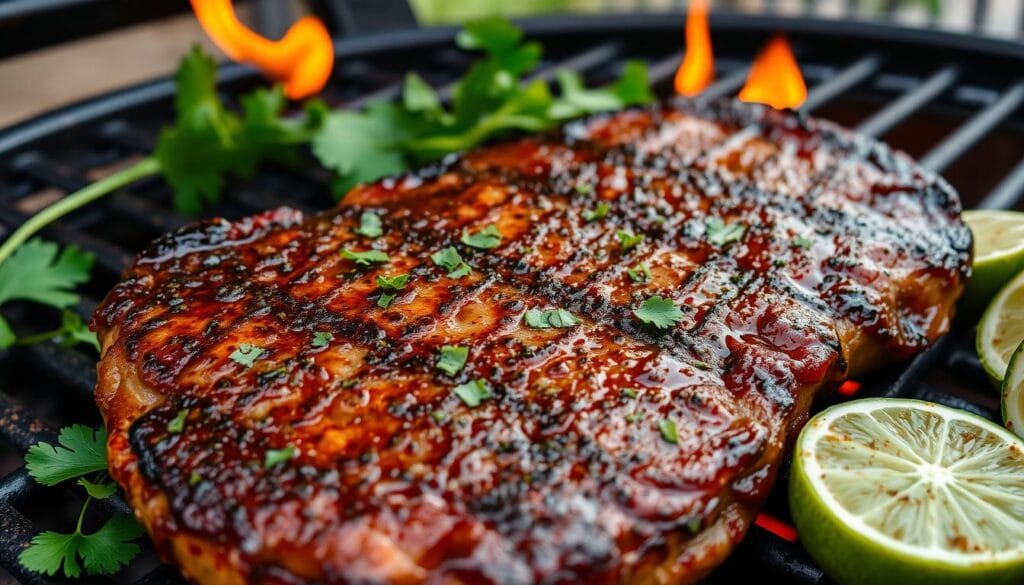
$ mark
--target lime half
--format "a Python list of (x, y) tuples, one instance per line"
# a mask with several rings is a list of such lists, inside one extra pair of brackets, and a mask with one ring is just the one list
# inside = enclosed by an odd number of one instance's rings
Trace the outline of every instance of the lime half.
[(970, 413), (923, 401), (896, 399), (866, 399), (839, 404), (820, 413), (808, 423), (798, 438), (789, 494), (793, 517), (803, 546), (834, 580), (843, 585), (878, 584), (1024, 584), (1024, 443), (1006, 430)]
[(962, 213), (962, 217), (972, 231), (974, 243), (973, 275), (963, 295), (963, 302), (977, 314), (1005, 283), (1024, 268), (1024, 213), (1015, 211), (993, 210), (969, 210)]
[(1024, 338), (1024, 271), (1015, 277), (997, 294), (983, 314), (978, 327), (976, 346), (979, 357), (984, 368), (997, 386), (1001, 386), (1010, 358), (1013, 353)]
[(1024, 438), (1024, 356), (1024, 342), (1022, 342), (1015, 351), (1010, 359), (1006, 375), (1003, 382), (1002, 391), (1002, 415), (1005, 427), (1019, 436)]

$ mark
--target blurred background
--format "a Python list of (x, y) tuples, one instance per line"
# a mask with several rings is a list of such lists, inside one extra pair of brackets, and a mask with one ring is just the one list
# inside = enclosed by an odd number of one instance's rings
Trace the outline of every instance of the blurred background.
[[(186, 48), (197, 42), (212, 49), (192, 16), (185, 14), (34, 52), (0, 59), (0, 128), (68, 102), (170, 73)], [(936, 28), (1024, 40), (1024, 0), (711, 0), (712, 9), (749, 13), (885, 21), (907, 26)], [(518, 17), (559, 13), (586, 14), (635, 11), (684, 13), (686, 0), (409, 0), (418, 21), (425, 26), (458, 23), (466, 19), (496, 14)], [(269, 36), (280, 34), (279, 27), (304, 11), (300, 0), (251, 0), (237, 3), (242, 18)], [(45, 0), (0, 0), (0, 19), (7, 8), (28, 1), (42, 4)], [(0, 55), (7, 53), (0, 35)]]

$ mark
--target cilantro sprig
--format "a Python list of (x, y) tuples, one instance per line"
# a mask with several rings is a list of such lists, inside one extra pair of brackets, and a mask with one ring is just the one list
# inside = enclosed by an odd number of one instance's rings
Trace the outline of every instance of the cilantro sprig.
[(674, 304), (671, 300), (657, 295), (650, 297), (633, 310), (634, 315), (643, 323), (654, 327), (657, 329), (668, 329), (674, 327), (678, 322), (682, 320), (683, 314), (682, 310)]
[(85, 253), (70, 245), (61, 251), (56, 244), (36, 239), (27, 242), (16, 250), (0, 267), (0, 306), (11, 301), (29, 301), (65, 310), (60, 327), (51, 331), (19, 338), (5, 319), (0, 315), (0, 349), (6, 349), (15, 344), (31, 344), (54, 338), (60, 338), (64, 344), (86, 343), (98, 349), (96, 338), (87, 328), (78, 315), (66, 309), (78, 303), (79, 297), (74, 291), (76, 287), (89, 279), (93, 258), (91, 254)]
[(91, 533), (84, 532), (83, 525), (85, 514), (92, 499), (109, 499), (117, 490), (106, 471), (106, 432), (102, 429), (97, 430), (81, 425), (75, 425), (61, 430), (57, 445), (41, 442), (30, 448), (26, 456), (26, 466), (30, 475), (41, 484), (50, 486), (74, 479), (85, 492), (85, 498), (74, 531), (66, 533), (46, 531), (35, 536), (30, 545), (19, 555), (19, 560), (26, 569), (48, 575), (60, 574), (68, 578), (76, 578), (82, 575), (112, 575), (126, 565), (142, 550), (134, 541), (144, 532), (131, 516), (116, 513), (102, 527)]
[(456, 84), (450, 106), (443, 103), (434, 90), (415, 74), (407, 76), (401, 102), (373, 102), (360, 112), (341, 111), (328, 114), (323, 130), (312, 139), (313, 151), (321, 163), (338, 174), (334, 192), (343, 192), (355, 185), (405, 170), (411, 165), (436, 160), (450, 153), (468, 149), (494, 137), (513, 131), (533, 132), (548, 129), (567, 119), (594, 112), (608, 111), (653, 101), (645, 66), (640, 62), (629, 62), (619, 80), (607, 88), (587, 89), (578, 74), (567, 71), (558, 73), (559, 96), (555, 96), (543, 80), (524, 83), (524, 78), (539, 65), (542, 49), (538, 43), (524, 40), (523, 30), (502, 19), (492, 18), (468, 23), (455, 40), (459, 47), (469, 51), (479, 51), (484, 54)]

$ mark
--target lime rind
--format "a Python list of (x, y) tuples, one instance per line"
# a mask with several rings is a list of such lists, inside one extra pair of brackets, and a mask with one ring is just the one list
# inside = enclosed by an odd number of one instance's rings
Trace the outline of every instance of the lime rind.
[(978, 327), (976, 342), (976, 348), (983, 367), (992, 381), (997, 387), (1001, 387), (1010, 357), (1024, 337), (1024, 272), (1021, 272), (999, 291), (983, 314)]
[(1022, 341), (1011, 357), (1003, 383), (1001, 394), (1001, 409), (1003, 422), (1007, 429), (1020, 437), (1024, 438), (1024, 356), (1024, 341)]
[[(845, 585), (904, 583), (1019, 583), (1024, 581), (1024, 482), (1019, 480), (1024, 469), (1024, 445), (1013, 434), (969, 413), (915, 400), (869, 399), (836, 405), (811, 420), (800, 435), (790, 483), (790, 500), (793, 517), (805, 548), (833, 579)], [(998, 492), (1008, 510), (996, 510), (988, 501)], [(999, 475), (1000, 464), (1011, 469)], [(966, 451), (972, 456), (956, 458)], [(935, 522), (941, 516), (949, 521)]]
[(1024, 269), (1024, 213), (1015, 211), (995, 210), (969, 210), (963, 212), (962, 217), (971, 229), (974, 242), (973, 274), (962, 296), (962, 302), (972, 314), (979, 314), (988, 302), (1008, 280)]

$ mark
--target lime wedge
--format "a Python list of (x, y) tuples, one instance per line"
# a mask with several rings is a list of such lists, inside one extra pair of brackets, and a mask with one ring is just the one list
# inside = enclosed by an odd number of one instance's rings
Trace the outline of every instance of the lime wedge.
[(1015, 211), (991, 210), (969, 210), (962, 213), (962, 217), (973, 233), (974, 245), (973, 275), (962, 297), (962, 302), (975, 314), (981, 311), (988, 302), (1005, 283), (1024, 268), (1024, 213)]
[(999, 291), (984, 313), (978, 327), (976, 342), (976, 348), (983, 367), (997, 387), (1001, 386), (1010, 357), (1024, 338), (1024, 271), (1015, 277)]
[(1024, 442), (1005, 429), (967, 412), (917, 400), (867, 399), (838, 404), (813, 417), (799, 436), (790, 481), (790, 505), (801, 543), (832, 579), (843, 585), (934, 584), (1024, 584)]
[(1006, 375), (1003, 382), (1002, 391), (1002, 417), (1006, 428), (1024, 439), (1024, 356), (1024, 341), (1017, 348), (1010, 359)]

